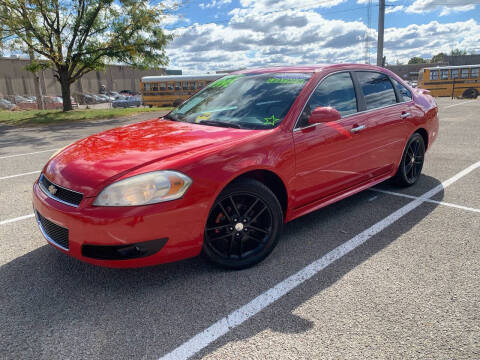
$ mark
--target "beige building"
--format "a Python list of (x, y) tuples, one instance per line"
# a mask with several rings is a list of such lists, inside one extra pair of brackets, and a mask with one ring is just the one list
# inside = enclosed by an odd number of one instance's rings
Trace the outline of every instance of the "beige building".
[[(139, 91), (139, 84), (141, 77), (155, 75), (165, 75), (165, 69), (155, 70), (138, 70), (129, 66), (115, 65), (109, 65), (102, 71), (92, 71), (71, 86), (71, 91), (72, 95), (79, 93), (98, 93), (101, 85), (105, 86), (107, 90), (119, 91), (125, 89)], [(14, 58), (0, 58), (0, 96), (5, 95), (35, 95), (34, 84), (34, 74), (24, 68), (29, 64), (29, 60)], [(39, 74), (42, 91), (43, 95), (57, 96), (61, 96), (60, 83), (54, 78), (52, 70), (48, 69)]]

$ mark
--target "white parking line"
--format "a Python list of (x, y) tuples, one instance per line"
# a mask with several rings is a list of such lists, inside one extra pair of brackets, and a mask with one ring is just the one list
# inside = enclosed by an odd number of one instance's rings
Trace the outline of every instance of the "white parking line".
[(27, 175), (36, 174), (40, 172), (41, 171), (34, 171), (30, 172), (24, 173), (13, 175), (8, 176), (0, 177), (0, 180), (8, 179), (18, 177)]
[(29, 155), (42, 153), (55, 151), (59, 149), (49, 149), (47, 150), (43, 150), (34, 152), (26, 153), (17, 154), (13, 155), (1, 156), (0, 159), (2, 159), (16, 157)]
[(245, 305), (226, 316), (190, 339), (169, 353), (160, 358), (160, 360), (187, 359), (203, 349), (216, 340), (238, 326), (270, 305), (334, 262), (350, 252), (419, 206), (426, 200), (438, 193), (448, 186), (477, 168), (480, 167), (480, 160), (434, 188), (423, 195), (412, 201), (354, 237), (331, 251), (322, 257), (305, 267), (295, 274), (287, 278), (263, 293)]
[(465, 101), (460, 103), (450, 105), (445, 107), (445, 109), (446, 109), (457, 106), (467, 103), (469, 103), (469, 101)]
[(15, 218), (5, 220), (1, 221), (0, 220), (0, 225), (2, 225), (15, 222), (22, 220), (31, 218), (35, 216), (33, 213), (31, 214), (30, 214), (22, 216)]
[[(473, 208), (455, 204), (452, 203), (428, 199), (424, 201), (427, 202), (442, 205), (460, 209), (480, 213), (480, 209)], [(369, 189), (369, 190), (381, 193), (408, 198), (413, 199), (417, 199), (418, 197), (410, 195), (395, 192), (379, 189), (373, 188)]]

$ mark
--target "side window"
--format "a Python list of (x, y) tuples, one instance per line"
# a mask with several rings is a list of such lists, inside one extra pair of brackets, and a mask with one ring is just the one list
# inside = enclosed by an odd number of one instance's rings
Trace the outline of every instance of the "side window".
[(440, 75), (440, 79), (443, 80), (448, 80), (448, 69), (443, 69), (442, 71), (441, 69)]
[(475, 79), (479, 77), (479, 72), (480, 68), (472, 68), (471, 71), (471, 78), (474, 78)]
[(439, 70), (430, 70), (430, 80), (438, 80), (439, 78)]
[(451, 69), (451, 78), (454, 79), (458, 79), (459, 71), (458, 69)]
[(308, 118), (313, 110), (317, 107), (332, 107), (339, 111), (342, 117), (357, 112), (357, 101), (352, 79), (351, 78), (350, 73), (346, 72), (331, 75), (324, 79), (316, 89), (307, 103), (298, 123), (296, 127), (302, 127), (306, 126), (308, 122)]
[(464, 69), (461, 69), (461, 77), (462, 79), (466, 79), (468, 78), (468, 74), (469, 70), (468, 68)]
[(399, 102), (406, 102), (412, 100), (412, 95), (410, 91), (404, 86), (393, 78), (391, 78), (391, 80), (393, 83), (399, 95)]
[(394, 89), (392, 84), (388, 77), (384, 74), (372, 72), (356, 72), (365, 99), (367, 111), (368, 110), (388, 106), (396, 103), (396, 98)]

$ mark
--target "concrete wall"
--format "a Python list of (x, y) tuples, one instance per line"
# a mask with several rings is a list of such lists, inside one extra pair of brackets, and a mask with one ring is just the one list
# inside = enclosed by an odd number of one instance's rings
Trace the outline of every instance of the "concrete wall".
[[(155, 70), (138, 70), (128, 66), (112, 65), (106, 67), (105, 71), (96, 71), (88, 73), (80, 80), (71, 85), (71, 89), (72, 95), (79, 93), (98, 93), (101, 85), (105, 85), (107, 90), (119, 91), (126, 89), (139, 91), (139, 84), (141, 77), (155, 75), (165, 75), (165, 69)], [(34, 74), (24, 68), (29, 64), (29, 60), (10, 58), (0, 58), (0, 95), (35, 95), (34, 86)], [(58, 96), (61, 95), (60, 86), (57, 80), (54, 78), (52, 70), (45, 70), (40, 76), (40, 82), (42, 89), (44, 95)]]

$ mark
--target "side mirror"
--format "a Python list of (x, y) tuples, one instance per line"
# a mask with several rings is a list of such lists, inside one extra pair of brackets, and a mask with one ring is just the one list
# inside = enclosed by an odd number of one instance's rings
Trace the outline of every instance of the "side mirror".
[(312, 112), (309, 118), (308, 119), (308, 124), (311, 125), (319, 123), (323, 123), (336, 121), (341, 119), (341, 114), (335, 109), (331, 107), (316, 107)]

